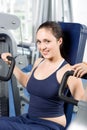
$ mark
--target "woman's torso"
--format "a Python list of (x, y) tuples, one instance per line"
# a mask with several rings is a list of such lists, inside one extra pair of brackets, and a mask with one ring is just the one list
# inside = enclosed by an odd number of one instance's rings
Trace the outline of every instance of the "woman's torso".
[[(30, 86), (27, 86), (27, 88), (28, 90), (31, 95), (35, 94), (34, 93), (37, 95), (31, 96), (31, 101), (33, 96), (34, 98), (35, 96), (35, 99), (38, 103), (38, 98), (39, 100), (40, 103), (40, 99), (38, 97), (38, 94), (40, 98), (40, 95), (42, 99), (43, 97), (43, 100), (41, 99), (42, 104), (41, 103), (40, 109), (41, 107), (41, 106), (43, 107), (42, 105), (44, 105), (45, 102), (48, 105), (49, 103), (49, 106), (52, 106), (52, 104), (53, 102), (57, 102), (57, 98), (56, 96), (58, 92), (58, 90), (59, 88), (54, 89), (54, 88), (50, 87), (46, 87), (44, 86), (45, 89), (42, 88), (42, 86), (41, 86), (42, 92), (39, 87), (39, 90), (37, 85), (36, 88), (35, 89), (33, 88), (34, 87), (30, 88), (34, 85), (30, 83), (32, 81), (27, 82), (29, 83), (32, 85)], [(38, 83), (36, 81), (38, 81), (42, 83), (42, 81), (44, 81), (43, 84), (47, 82), (48, 86), (51, 86), (53, 80), (53, 82), (54, 82), (58, 85), (56, 85), (58, 88), (60, 84), (58, 82), (56, 76), (56, 72), (60, 69), (66, 64), (68, 63), (64, 61), (62, 61), (56, 70), (54, 68), (55, 72), (54, 70), (53, 73), (51, 69), (51, 74), (46, 72), (44, 76), (44, 72), (45, 71), (43, 67), (42, 69), (44, 70), (40, 72), (43, 72), (43, 73), (39, 74), (41, 67), (40, 69), (38, 64), (38, 66), (34, 71), (32, 75), (33, 75), (33, 79), (35, 83), (36, 82), (36, 84)], [(59, 111), (57, 112), (60, 113), (57, 117), (57, 113), (56, 115), (55, 112), (54, 112), (56, 108), (52, 108), (54, 109), (54, 111), (50, 111), (50, 108), (47, 106), (47, 109), (48, 107), (50, 112), (49, 113), (49, 114), (53, 112), (53, 116), (48, 116), (50, 115), (46, 116), (47, 115), (43, 116), (39, 114), (39, 118), (40, 118), (52, 121), (60, 124), (64, 126), (66, 125), (66, 118), (63, 112), (63, 102), (62, 102), (58, 99), (59, 104), (55, 103), (57, 104), (53, 104), (55, 106), (59, 105), (60, 103), (60, 107), (61, 106)], [(46, 99), (49, 100), (51, 99), (52, 101), (52, 103), (46, 102), (45, 101), (44, 98), (48, 98)], [(30, 108), (30, 113), (32, 113), (32, 111)], [(31, 106), (33, 106), (32, 104), (36, 104), (34, 103), (31, 104)], [(53, 84), (53, 85), (55, 88), (55, 84)], [(36, 113), (40, 113), (38, 112), (36, 111)], [(49, 70), (48, 67), (47, 70)], [(54, 99), (55, 97), (56, 99), (56, 100)], [(44, 109), (46, 109), (45, 106)], [(38, 110), (40, 111), (42, 109)], [(52, 81), (50, 81), (51, 79)], [(50, 82), (50, 85), (49, 83)], [(45, 97), (44, 96), (45, 94)], [(51, 97), (52, 96), (54, 97)]]

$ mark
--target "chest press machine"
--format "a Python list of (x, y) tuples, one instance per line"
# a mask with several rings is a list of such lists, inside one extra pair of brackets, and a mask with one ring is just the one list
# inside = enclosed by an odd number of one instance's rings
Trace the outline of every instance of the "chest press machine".
[[(78, 107), (78, 111), (77, 111), (75, 119), (73, 120), (72, 121), (69, 125), (67, 129), (68, 130), (73, 130), (71, 129), (76, 130), (77, 129), (82, 130), (86, 130), (87, 128), (87, 102), (83, 101), (79, 101), (74, 99), (74, 98), (64, 95), (64, 91), (67, 85), (67, 81), (69, 77), (69, 76), (73, 76), (73, 73), (75, 72), (71, 71), (67, 71), (64, 75), (62, 79), (60, 87), (59, 92), (58, 94), (61, 99), (66, 102), (74, 105)], [(84, 76), (82, 77), (86, 79), (87, 79), (87, 75), (86, 75)]]
[[(10, 116), (8, 115), (9, 111), (9, 105), (8, 107), (9, 102), (8, 98), (4, 95), (1, 97), (0, 98), (0, 116), (7, 116), (5, 115)], [(15, 64), (15, 61), (13, 57), (8, 56), (7, 58), (10, 62), (11, 60), (11, 63), (10, 68), (8, 65), (7, 69), (8, 67), (8, 71), (6, 75), (4, 76), (0, 76), (0, 81), (5, 81), (5, 82), (11, 79), (11, 78)], [(0, 58), (1, 60), (1, 56), (0, 54)], [(2, 66), (2, 68), (3, 68), (3, 67)], [(1, 96), (1, 95), (0, 94), (0, 96)]]
[[(87, 27), (84, 25), (77, 23), (61, 22), (59, 22), (62, 28), (64, 36), (64, 44), (63, 48), (66, 55), (65, 54), (65, 59), (72, 65), (77, 63), (82, 62), (84, 54), (84, 49), (86, 44), (87, 34)], [(74, 105), (71, 103), (66, 103), (65, 108), (66, 115), (67, 119), (67, 124), (65, 129), (63, 130), (66, 130), (71, 121), (74, 110)], [(68, 96), (71, 96), (70, 92), (69, 94), (68, 92)]]
[[(14, 58), (17, 54), (17, 51), (16, 42), (11, 32), (9, 31), (12, 30), (17, 29), (19, 27), (20, 23), (19, 19), (16, 16), (7, 14), (5, 13), (0, 13), (0, 54), (2, 54), (4, 52), (10, 52)], [(0, 59), (0, 75), (3, 75), (1, 76), (0, 77), (0, 116), (9, 116), (9, 81), (7, 80), (11, 79), (11, 83), (13, 78), (11, 77), (13, 68), (14, 66), (14, 61), (12, 58), (12, 62), (10, 70), (9, 67), (3, 62), (1, 58)]]
[[(22, 114), (24, 111), (25, 106), (25, 102), (27, 102), (26, 96), (24, 95), (24, 91), (27, 94), (23, 88), (17, 81), (14, 75), (11, 76), (9, 81), (5, 81), (6, 77), (5, 77), (9, 70), (8, 66), (0, 59), (0, 75), (2, 75), (0, 81), (0, 101), (1, 105), (0, 110), (0, 116), (13, 116)], [(17, 42), (13, 36), (13, 35), (10, 30), (16, 30), (20, 25), (20, 21), (18, 17), (17, 16), (5, 13), (0, 13), (0, 54), (2, 54), (4, 52), (10, 52), (12, 55), (12, 57), (16, 57), (15, 60), (15, 64), (21, 69), (25, 68), (29, 63), (29, 60), (31, 59), (28, 59), (31, 54), (29, 56), (25, 54), (20, 54), (18, 51), (18, 49)], [(5, 107), (5, 111), (3, 111), (4, 109)], [(28, 50), (30, 50), (29, 48)]]

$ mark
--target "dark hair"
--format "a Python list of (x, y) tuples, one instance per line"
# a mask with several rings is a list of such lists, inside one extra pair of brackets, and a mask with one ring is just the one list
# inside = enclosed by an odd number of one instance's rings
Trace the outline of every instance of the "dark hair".
[(37, 33), (39, 29), (43, 28), (50, 29), (52, 33), (57, 40), (61, 37), (63, 37), (63, 34), (60, 24), (54, 21), (47, 21), (43, 23), (42, 23), (37, 30)]
[[(59, 38), (63, 38), (62, 39), (64, 38), (63, 32), (61, 26), (59, 22), (51, 21), (47, 21), (43, 23), (38, 27), (37, 31), (37, 33), (39, 29), (43, 28), (50, 29), (52, 33), (57, 40), (59, 40)], [(60, 51), (63, 58), (67, 59), (66, 56), (64, 49), (63, 42), (60, 46)]]

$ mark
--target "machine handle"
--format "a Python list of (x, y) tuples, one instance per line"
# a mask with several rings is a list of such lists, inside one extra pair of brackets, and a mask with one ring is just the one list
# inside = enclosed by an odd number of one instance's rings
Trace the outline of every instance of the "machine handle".
[[(67, 78), (68, 80), (69, 76), (73, 76), (74, 72), (75, 71), (67, 71), (63, 76), (60, 86), (58, 93), (58, 95), (60, 98), (61, 99), (69, 103), (73, 104), (77, 106), (79, 101), (74, 99), (74, 98), (69, 97), (65, 95), (64, 96), (64, 91), (66, 87), (67, 83)], [(81, 78), (87, 79), (87, 74), (83, 75), (83, 77)]]
[(77, 105), (78, 103), (78, 101), (72, 98), (67, 96), (68, 95), (64, 95), (64, 91), (66, 87), (68, 78), (70, 77), (68, 76), (73, 76), (73, 73), (75, 72), (71, 71), (67, 71), (63, 76), (60, 86), (58, 93), (58, 95), (60, 98), (61, 99), (64, 101), (65, 101), (72, 104)]
[[(9, 56), (7, 56), (7, 58), (10, 62), (11, 60), (11, 64), (8, 71), (7, 75), (4, 77), (5, 76), (0, 76), (0, 80), (2, 81), (6, 81), (10, 80), (12, 75), (15, 64), (15, 59), (13, 57)], [(0, 57), (1, 59), (1, 55), (0, 53)]]

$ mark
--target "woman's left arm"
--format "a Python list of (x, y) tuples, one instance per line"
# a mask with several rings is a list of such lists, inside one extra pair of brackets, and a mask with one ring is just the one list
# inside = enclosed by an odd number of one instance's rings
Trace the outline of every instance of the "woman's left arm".
[(79, 78), (72, 76), (71, 75), (68, 79), (67, 83), (69, 87), (71, 93), (74, 98), (78, 100), (86, 100), (87, 102), (87, 99), (85, 99), (85, 90), (83, 86), (82, 80)]

